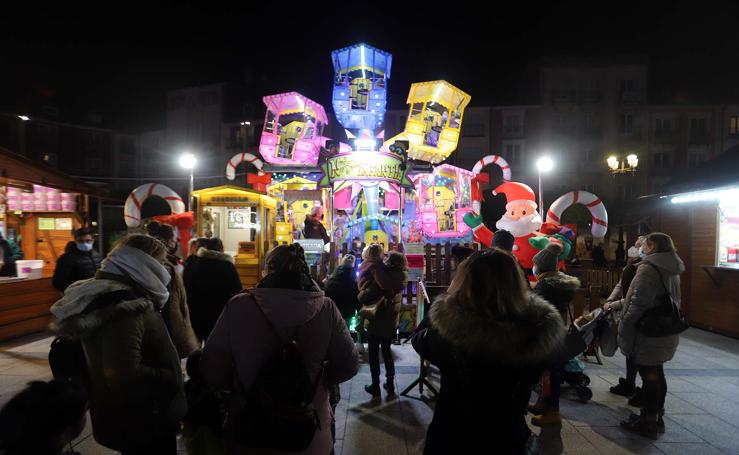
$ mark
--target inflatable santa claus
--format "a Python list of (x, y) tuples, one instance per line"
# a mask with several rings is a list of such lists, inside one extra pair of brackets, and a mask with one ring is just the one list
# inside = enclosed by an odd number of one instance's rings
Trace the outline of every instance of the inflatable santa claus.
[[(528, 271), (533, 267), (533, 257), (538, 251), (530, 244), (529, 239), (538, 235), (538, 231), (542, 224), (542, 219), (538, 212), (533, 190), (525, 184), (517, 182), (506, 182), (497, 187), (493, 192), (494, 195), (504, 194), (507, 200), (506, 212), (496, 223), (497, 228), (509, 231), (515, 237), (513, 253), (522, 267)], [(472, 229), (476, 238), (486, 247), (491, 247), (493, 234), (482, 222), (482, 216), (469, 214), (465, 217), (465, 221)]]

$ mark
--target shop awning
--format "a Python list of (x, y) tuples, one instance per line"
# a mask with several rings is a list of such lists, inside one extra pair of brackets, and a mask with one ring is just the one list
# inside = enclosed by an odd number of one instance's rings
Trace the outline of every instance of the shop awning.
[(70, 176), (54, 168), (30, 159), (4, 148), (0, 147), (0, 183), (22, 185), (41, 185), (58, 189), (65, 192), (86, 194), (92, 196), (110, 198), (107, 194), (99, 188)]

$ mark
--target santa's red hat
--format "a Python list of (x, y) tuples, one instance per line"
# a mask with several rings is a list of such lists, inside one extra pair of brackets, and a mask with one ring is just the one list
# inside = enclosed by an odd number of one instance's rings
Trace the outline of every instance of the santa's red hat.
[(532, 189), (528, 186), (522, 183), (516, 182), (506, 182), (497, 187), (493, 192), (493, 195), (504, 194), (506, 197), (507, 203), (506, 208), (513, 202), (519, 203), (523, 202), (535, 209), (536, 209), (537, 205), (535, 201), (535, 195)]

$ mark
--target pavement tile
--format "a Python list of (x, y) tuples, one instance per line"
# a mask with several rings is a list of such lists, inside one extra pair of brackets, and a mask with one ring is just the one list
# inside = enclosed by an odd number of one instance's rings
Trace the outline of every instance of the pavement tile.
[(706, 443), (672, 443), (658, 442), (653, 444), (666, 455), (721, 455), (725, 453)]
[(703, 410), (703, 414), (710, 414), (720, 418), (731, 425), (739, 429), (739, 397), (728, 398), (720, 396), (716, 394), (706, 393), (683, 393), (676, 395), (687, 403)]
[(671, 418), (713, 446), (727, 453), (734, 454), (739, 453), (739, 431), (733, 426), (718, 417), (711, 415), (676, 415)]
[(586, 428), (577, 428), (577, 431), (596, 447), (601, 454), (616, 455), (625, 454), (664, 455), (654, 444), (652, 440), (644, 438), (632, 439), (623, 438), (620, 432), (616, 432), (613, 428), (602, 427)]
[(106, 448), (100, 445), (96, 442), (92, 436), (86, 438), (77, 444), (73, 446), (76, 451), (83, 455), (115, 455), (119, 454), (119, 452)]

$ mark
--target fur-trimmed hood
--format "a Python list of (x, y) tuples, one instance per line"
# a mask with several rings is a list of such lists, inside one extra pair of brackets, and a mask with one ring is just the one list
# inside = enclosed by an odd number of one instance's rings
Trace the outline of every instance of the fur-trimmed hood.
[[(142, 312), (154, 308), (153, 302), (144, 297), (137, 297), (135, 291), (129, 286), (122, 282), (106, 279), (94, 278), (76, 282), (67, 288), (62, 298), (55, 303), (50, 309), (54, 319), (50, 327), (60, 335), (71, 338), (84, 338), (118, 314), (125, 313)], [(100, 295), (118, 293), (125, 298), (106, 305), (91, 305)]]
[(217, 260), (233, 263), (234, 265), (235, 261), (233, 256), (217, 251), (213, 250), (209, 250), (205, 248), (201, 247), (196, 253), (197, 257), (206, 259)]
[(564, 340), (565, 332), (562, 320), (555, 308), (541, 298), (531, 293), (527, 304), (522, 313), (505, 320), (495, 320), (478, 313), (471, 303), (450, 303), (445, 295), (440, 296), (434, 303), (430, 312), (431, 323), (441, 336), (460, 348), (482, 355), (489, 355), (504, 364), (525, 366), (538, 365), (550, 361), (561, 348)]
[(543, 282), (552, 287), (563, 290), (574, 291), (578, 289), (581, 283), (579, 279), (561, 272), (543, 273), (537, 277), (537, 282)]

